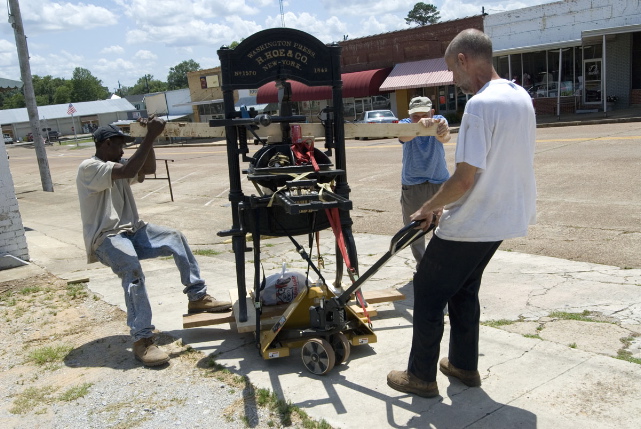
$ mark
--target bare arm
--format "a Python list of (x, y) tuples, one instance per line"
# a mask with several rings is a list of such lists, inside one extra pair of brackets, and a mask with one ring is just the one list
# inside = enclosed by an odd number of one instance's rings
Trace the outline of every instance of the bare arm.
[(147, 133), (139, 147), (124, 165), (120, 164), (115, 164), (112, 173), (112, 179), (127, 179), (146, 174), (153, 174), (155, 171), (155, 155), (153, 147), (153, 143), (158, 136), (162, 133), (165, 125), (165, 120), (152, 116), (147, 119), (138, 119), (142, 126), (147, 126)]
[[(442, 143), (446, 143), (450, 141), (451, 137), (449, 127), (446, 120), (442, 119), (427, 118), (423, 118), (419, 121), (423, 126), (428, 127), (437, 126), (437, 130), (436, 139)], [(416, 136), (402, 136), (398, 138), (402, 143), (412, 140)]]
[(477, 168), (466, 163), (462, 162), (457, 164), (454, 174), (446, 181), (432, 198), (423, 204), (421, 208), (410, 216), (411, 220), (416, 221), (421, 220), (421, 229), (426, 230), (432, 222), (438, 224), (438, 219), (445, 205), (455, 202), (463, 196), (474, 184)]

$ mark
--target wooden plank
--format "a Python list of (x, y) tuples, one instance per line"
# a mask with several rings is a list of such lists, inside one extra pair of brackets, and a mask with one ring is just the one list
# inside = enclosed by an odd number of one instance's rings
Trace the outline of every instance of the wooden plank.
[[(256, 326), (255, 315), (252, 298), (247, 297), (248, 321), (242, 323), (237, 320), (238, 308), (238, 295), (236, 290), (230, 290), (230, 298), (233, 303), (233, 313), (228, 312), (222, 313), (207, 313), (185, 314), (183, 317), (183, 328), (190, 328), (213, 325), (228, 323), (236, 323), (238, 332), (253, 332)], [(364, 296), (368, 304), (373, 304), (403, 300), (406, 296), (394, 288), (382, 290), (364, 291)], [(284, 312), (290, 304), (282, 304), (271, 306), (263, 306), (261, 318), (261, 329), (272, 326)], [(350, 309), (359, 316), (363, 316), (364, 313), (361, 307), (357, 305), (349, 305)], [(374, 318), (377, 314), (376, 309), (367, 308), (369, 316)]]
[(231, 312), (227, 312), (223, 313), (206, 313), (184, 314), (183, 317), (183, 328), (190, 328), (213, 325), (236, 322), (234, 316)]
[(368, 304), (373, 304), (387, 302), (399, 301), (405, 299), (405, 295), (393, 288), (388, 289), (367, 291), (363, 291), (364, 298)]
[[(344, 127), (345, 139), (352, 139), (356, 137), (365, 138), (376, 138), (406, 136), (432, 136), (436, 134), (436, 127), (427, 128), (419, 124), (365, 124), (347, 123)], [(225, 138), (225, 127), (209, 127), (208, 123), (195, 123), (171, 122), (166, 124), (162, 136), (167, 137), (213, 138)], [(272, 140), (281, 141), (281, 135), (280, 124), (272, 124), (266, 127), (259, 127), (256, 131), (258, 136)], [(306, 136), (325, 137), (324, 127), (320, 124), (300, 124), (302, 135)], [(131, 123), (130, 128), (130, 134), (134, 137), (145, 137), (146, 129), (137, 123)], [(248, 134), (248, 138), (252, 138), (252, 134)]]

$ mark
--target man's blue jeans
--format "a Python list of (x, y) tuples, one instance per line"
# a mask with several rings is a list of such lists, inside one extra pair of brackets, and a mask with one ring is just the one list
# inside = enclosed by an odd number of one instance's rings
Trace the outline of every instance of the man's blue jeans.
[(145, 277), (141, 267), (140, 260), (172, 255), (179, 270), (182, 283), (185, 287), (183, 291), (190, 301), (199, 299), (206, 294), (206, 286), (204, 281), (200, 276), (199, 266), (184, 236), (180, 231), (152, 224), (148, 224), (134, 233), (125, 232), (114, 236), (107, 237), (95, 252), (98, 260), (112, 269), (122, 281), (127, 311), (127, 323), (134, 341), (153, 336), (152, 331), (156, 328), (151, 324), (152, 312), (145, 285)]

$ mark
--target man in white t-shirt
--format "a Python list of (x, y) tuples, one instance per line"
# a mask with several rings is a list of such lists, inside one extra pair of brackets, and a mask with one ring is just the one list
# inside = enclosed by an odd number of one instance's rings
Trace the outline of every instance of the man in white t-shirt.
[(93, 135), (96, 147), (95, 155), (80, 164), (76, 180), (88, 263), (98, 261), (110, 267), (121, 278), (127, 310), (127, 323), (134, 341), (133, 349), (135, 357), (147, 366), (157, 366), (167, 363), (170, 357), (155, 345), (152, 338), (154, 327), (151, 322), (152, 314), (140, 260), (162, 256), (172, 256), (179, 270), (182, 284), (189, 300), (188, 312), (209, 312), (228, 311), (231, 307), (231, 302), (219, 301), (208, 295), (204, 279), (200, 278), (199, 266), (183, 234), (177, 230), (144, 222), (139, 217), (130, 184), (144, 181), (144, 176), (155, 172), (156, 164), (153, 143), (163, 130), (165, 125), (163, 119), (152, 116), (138, 121), (148, 129), (146, 135), (138, 148), (129, 159), (122, 158), (125, 144), (134, 140), (113, 125), (98, 128)]
[[(411, 220), (420, 221), (424, 230), (432, 223), (437, 224), (435, 235), (430, 241), (413, 282), (415, 294), (412, 343), (407, 370), (391, 371), (387, 377), (388, 385), (396, 390), (431, 398), (439, 394), (436, 378), (437, 365), (445, 375), (455, 377), (468, 386), (480, 386), (481, 380), (478, 370), (478, 352), (480, 307), (478, 296), (483, 271), (503, 240), (526, 235), (528, 226), (535, 222), (536, 189), (533, 166), (536, 124), (531, 98), (521, 86), (499, 77), (492, 65), (492, 46), (490, 38), (479, 30), (463, 30), (452, 41), (445, 52), (445, 59), (457, 85), (467, 94), (475, 94), (466, 105), (459, 132), (455, 154), (456, 170), (433, 197), (411, 216)], [(448, 356), (438, 361), (444, 321), (442, 309), (448, 303), (451, 330)]]

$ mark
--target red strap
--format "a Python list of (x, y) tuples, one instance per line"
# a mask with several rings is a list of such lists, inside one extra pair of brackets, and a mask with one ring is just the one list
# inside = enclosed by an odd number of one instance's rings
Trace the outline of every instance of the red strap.
[[(354, 272), (349, 257), (346, 247), (344, 237), (342, 230), (338, 208), (333, 208), (331, 209), (326, 209), (326, 214), (335, 236), (341, 254), (348, 270), (352, 273)], [(355, 292), (357, 300), (361, 306), (363, 313), (367, 319), (370, 326), (371, 326), (371, 320), (365, 306), (365, 302), (360, 289)]]
[(315, 159), (313, 142), (310, 144), (303, 142), (295, 143), (291, 145), (291, 149), (295, 160), (295, 164), (298, 165), (308, 164), (311, 163), (315, 171), (319, 171), (320, 169)]

